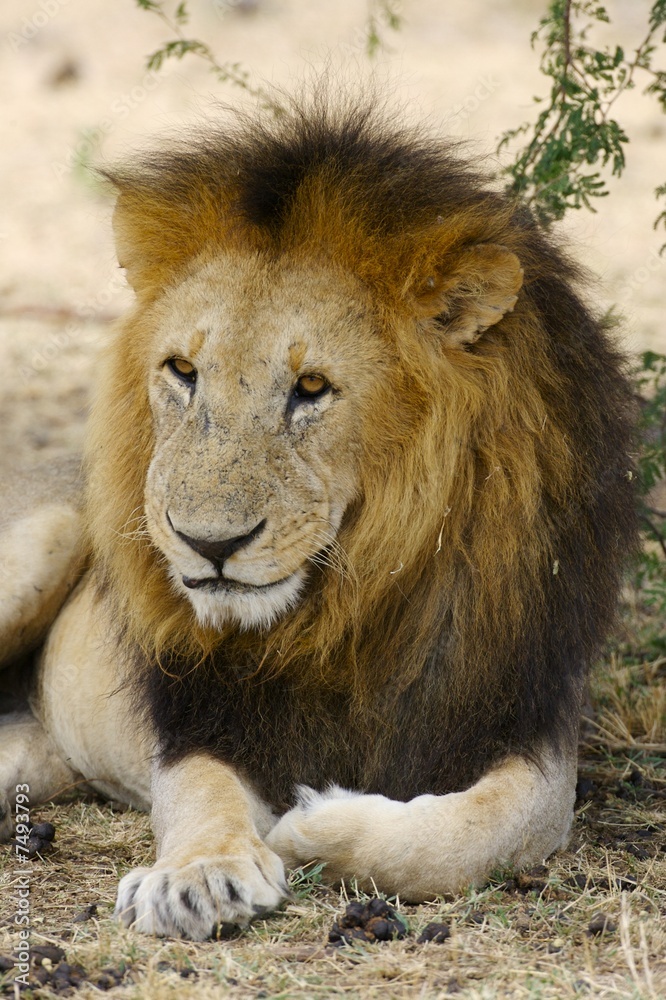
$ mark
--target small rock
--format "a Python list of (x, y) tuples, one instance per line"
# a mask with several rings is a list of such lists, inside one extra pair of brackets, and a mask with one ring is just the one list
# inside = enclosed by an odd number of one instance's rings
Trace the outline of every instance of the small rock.
[(344, 915), (339, 920), (340, 926), (344, 928), (349, 927), (360, 926), (364, 913), (364, 905), (359, 902), (352, 902), (347, 905)]
[(611, 933), (616, 930), (616, 925), (608, 914), (599, 913), (592, 919), (588, 925), (588, 933), (592, 936), (596, 936), (605, 933)]
[(542, 892), (546, 886), (546, 881), (544, 880), (549, 874), (547, 866), (539, 865), (518, 874), (515, 879), (518, 890), (523, 893), (531, 891)]
[(53, 973), (53, 980), (57, 989), (61, 990), (70, 987), (79, 987), (86, 979), (86, 974), (82, 967), (64, 962), (61, 962), (56, 968)]
[(117, 980), (112, 976), (106, 973), (102, 973), (93, 980), (95, 986), (102, 991), (106, 991), (117, 985)]
[(52, 979), (52, 975), (50, 970), (40, 965), (33, 969), (33, 978), (41, 985), (45, 985)]
[(13, 959), (8, 956), (0, 955), (0, 972), (8, 971), (14, 967), (15, 963)]
[(42, 856), (48, 853), (53, 849), (51, 841), (35, 835), (31, 831), (29, 835), (27, 845), (29, 858), (33, 858), (37, 856)]
[(343, 915), (334, 922), (328, 937), (329, 943), (337, 947), (354, 940), (377, 941), (388, 941), (405, 937), (406, 929), (393, 907), (383, 899), (373, 898), (365, 904), (354, 902), (348, 904)]
[(34, 945), (31, 950), (32, 958), (35, 965), (41, 965), (44, 959), (48, 960), (52, 965), (56, 965), (62, 961), (65, 957), (65, 951), (61, 948), (51, 945)]
[(366, 920), (370, 917), (376, 916), (387, 917), (391, 918), (395, 917), (395, 910), (386, 900), (379, 898), (371, 898), (366, 904), (364, 909), (367, 913)]
[(391, 939), (393, 935), (392, 932), (391, 922), (384, 918), (376, 916), (367, 921), (364, 929), (368, 938), (371, 934), (377, 940), (385, 941)]
[(31, 826), (29, 837), (36, 837), (50, 842), (54, 839), (56, 831), (54, 825), (48, 822), (36, 824)]
[(430, 922), (422, 931), (417, 939), (417, 943), (425, 943), (431, 941), (438, 944), (444, 943), (450, 936), (450, 927), (444, 923)]

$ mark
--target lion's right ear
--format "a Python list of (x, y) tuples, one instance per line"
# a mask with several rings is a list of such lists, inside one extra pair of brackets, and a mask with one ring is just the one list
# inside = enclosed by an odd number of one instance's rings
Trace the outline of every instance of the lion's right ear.
[(118, 184), (119, 192), (113, 218), (113, 225), (117, 255), (120, 266), (125, 269), (128, 281), (138, 295), (142, 296), (165, 287), (198, 251), (193, 220), (180, 205), (170, 204), (153, 191), (141, 187), (125, 188)]
[(418, 316), (436, 318), (445, 338), (451, 345), (464, 347), (475, 342), (487, 328), (497, 323), (515, 307), (523, 280), (523, 270), (517, 256), (504, 246), (485, 243), (467, 248), (453, 260), (430, 275), (413, 291)]

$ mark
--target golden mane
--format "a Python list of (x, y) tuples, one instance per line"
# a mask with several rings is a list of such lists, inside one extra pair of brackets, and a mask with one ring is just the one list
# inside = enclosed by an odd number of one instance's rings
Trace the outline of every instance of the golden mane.
[[(617, 558), (605, 575), (593, 538), (602, 490), (616, 489), (618, 442), (604, 450), (603, 414), (584, 390), (585, 379), (604, 377), (607, 404), (626, 425), (627, 401), (623, 381), (598, 361), (596, 373), (589, 366), (602, 333), (571, 290), (576, 271), (513, 203), (491, 190), (445, 143), (392, 127), (377, 109), (350, 106), (337, 111), (294, 108), (278, 121), (240, 118), (235, 127), (178, 150), (153, 154), (137, 169), (111, 175), (119, 193), (116, 221), (119, 258), (137, 292), (137, 302), (106, 351), (89, 427), (87, 517), (99, 579), (113, 594), (128, 639), (166, 667), (174, 655), (196, 664), (224, 642), (227, 657), (271, 673), (287, 671), (304, 683), (362, 692), (392, 677), (403, 688), (422, 670), (435, 644), (450, 643), (449, 685), (461, 692), (487, 678), (489, 699), (496, 689), (498, 644), (510, 650), (525, 639), (526, 622), (542, 622), (554, 598), (549, 590), (560, 566), (563, 609), (575, 591), (573, 548), (586, 545), (602, 586), (613, 591)], [(337, 538), (345, 554), (345, 573), (319, 568), (301, 604), (267, 632), (213, 631), (198, 624), (190, 603), (171, 588), (166, 567), (149, 539), (132, 530), (140, 521), (152, 438), (146, 379), (149, 335), (143, 314), (160, 292), (207, 257), (229, 252), (287, 256), (352, 273), (372, 292), (379, 329), (393, 363), (380, 419), (373, 422), (363, 449), (361, 499), (347, 515)], [(446, 332), (487, 281), (476, 250), (487, 245), (518, 257), (526, 278), (515, 308), (471, 346), (451, 341)], [(582, 626), (587, 653), (607, 626), (611, 598), (594, 609), (598, 624)]]

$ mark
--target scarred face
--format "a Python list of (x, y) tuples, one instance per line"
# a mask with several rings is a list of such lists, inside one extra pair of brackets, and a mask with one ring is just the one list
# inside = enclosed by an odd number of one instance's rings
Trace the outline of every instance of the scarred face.
[(268, 625), (297, 602), (313, 562), (333, 543), (349, 505), (358, 494), (361, 426), (372, 414), (373, 389), (386, 362), (384, 345), (373, 329), (375, 322), (368, 294), (353, 278), (323, 269), (316, 274), (288, 261), (270, 265), (255, 256), (217, 259), (202, 264), (188, 279), (167, 291), (153, 307), (149, 320), (156, 333), (151, 346), (149, 396), (154, 422), (155, 446), (147, 477), (145, 503), (148, 530), (154, 544), (167, 559), (173, 586), (190, 600), (200, 621), (216, 626), (232, 620), (247, 628)]

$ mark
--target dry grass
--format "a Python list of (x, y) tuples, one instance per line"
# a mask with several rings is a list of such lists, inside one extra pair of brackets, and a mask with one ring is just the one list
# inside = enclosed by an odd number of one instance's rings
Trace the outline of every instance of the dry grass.
[[(385, 944), (359, 944), (338, 949), (327, 947), (327, 935), (334, 918), (355, 895), (350, 887), (337, 892), (298, 872), (293, 881), (294, 897), (285, 909), (230, 940), (201, 944), (148, 938), (122, 928), (111, 918), (117, 881), (133, 865), (150, 862), (152, 847), (148, 817), (93, 800), (76, 799), (39, 808), (38, 819), (52, 821), (57, 829), (56, 850), (28, 865), (31, 877), (32, 945), (56, 945), (65, 950), (67, 963), (81, 966), (87, 978), (74, 993), (80, 998), (99, 996), (99, 987), (109, 987), (108, 996), (154, 1000), (177, 998), (325, 998), (329, 997), (436, 998), (458, 993), (468, 998), (582, 996), (656, 998), (666, 996), (666, 771), (664, 767), (666, 659), (631, 665), (616, 652), (594, 680), (595, 723), (585, 734), (580, 768), (582, 793), (570, 848), (551, 859), (544, 870), (513, 877), (504, 873), (482, 890), (415, 908), (398, 905), (410, 928), (406, 939)], [(5, 849), (1, 861), (3, 877), (0, 930), (0, 954), (10, 955), (16, 942), (12, 893), (15, 865), (12, 849)], [(416, 944), (417, 933), (432, 919), (449, 923), (453, 934), (444, 944)], [(591, 933), (590, 923), (604, 914), (613, 922), (602, 934)], [(4, 995), (15, 995), (12, 970), (0, 982)], [(48, 985), (24, 995), (44, 997), (62, 995)], [(93, 903), (98, 912), (88, 920), (78, 920)]]

